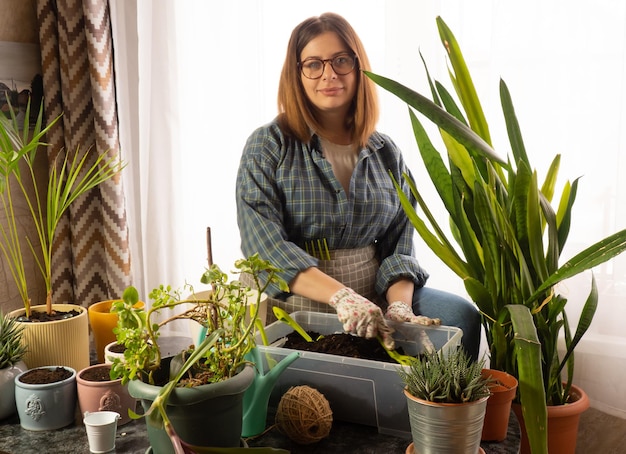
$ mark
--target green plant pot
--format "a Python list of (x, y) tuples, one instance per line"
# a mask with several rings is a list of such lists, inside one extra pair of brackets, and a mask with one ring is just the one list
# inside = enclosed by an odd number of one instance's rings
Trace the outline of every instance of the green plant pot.
[[(234, 377), (221, 382), (190, 388), (176, 388), (170, 397), (166, 411), (178, 435), (186, 442), (194, 445), (206, 447), (239, 447), (241, 441), (244, 394), (254, 379), (255, 373), (253, 366), (247, 364), (242, 371)], [(133, 379), (128, 385), (131, 396), (139, 399), (144, 410), (148, 409), (162, 388)], [(148, 437), (154, 454), (170, 454), (174, 452), (168, 436), (164, 429), (147, 424)]]

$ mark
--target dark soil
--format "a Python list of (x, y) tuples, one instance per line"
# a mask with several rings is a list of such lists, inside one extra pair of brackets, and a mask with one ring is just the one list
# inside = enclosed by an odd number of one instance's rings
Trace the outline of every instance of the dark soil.
[[(310, 343), (304, 339), (296, 332), (292, 332), (287, 337), (286, 343), (282, 347), (298, 350), (329, 354), (334, 355), (385, 362), (395, 363), (381, 345), (377, 339), (368, 339), (345, 333), (339, 333), (326, 335), (319, 339), (320, 334), (315, 332), (307, 332), (314, 341)], [(397, 352), (403, 354), (402, 348), (397, 348)]]
[(17, 320), (21, 322), (34, 322), (32, 323), (55, 321), (62, 320), (74, 317), (80, 315), (81, 312), (77, 310), (72, 310), (70, 311), (52, 311), (51, 315), (44, 311), (32, 311), (30, 317), (26, 317), (25, 315), (18, 317)]
[(110, 373), (111, 367), (110, 365), (103, 365), (99, 367), (94, 367), (86, 370), (81, 373), (80, 376), (83, 380), (97, 382), (102, 382), (111, 381)]
[(46, 384), (60, 382), (72, 376), (72, 372), (67, 369), (60, 367), (54, 368), (42, 368), (30, 370), (22, 375), (19, 380), (23, 383), (30, 384)]
[(125, 352), (124, 351), (126, 350), (126, 347), (122, 344), (115, 343), (109, 347), (109, 351), (112, 353), (116, 353), (120, 354)]

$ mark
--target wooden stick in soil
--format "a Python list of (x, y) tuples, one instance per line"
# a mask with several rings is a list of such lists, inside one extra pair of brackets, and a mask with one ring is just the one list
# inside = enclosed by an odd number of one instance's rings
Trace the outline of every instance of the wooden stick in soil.
[(210, 268), (213, 264), (212, 250), (211, 229), (210, 227), (207, 227), (206, 237), (207, 245), (207, 255), (208, 267)]

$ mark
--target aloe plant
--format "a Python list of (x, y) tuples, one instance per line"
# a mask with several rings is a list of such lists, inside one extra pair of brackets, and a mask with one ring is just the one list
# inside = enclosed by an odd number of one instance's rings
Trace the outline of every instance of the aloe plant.
[(474, 362), (464, 348), (457, 348), (447, 353), (432, 351), (418, 357), (414, 357), (409, 361), (408, 368), (399, 368), (398, 373), (408, 392), (414, 397), (431, 402), (442, 403), (454, 403), (458, 404), (472, 402), (479, 400), (490, 395), (488, 384), (493, 380), (482, 375), (482, 370), (485, 365), (485, 358)]
[(5, 314), (0, 309), (0, 370), (9, 367), (11, 367), (18, 363), (22, 359), (26, 352), (26, 346), (21, 342), (23, 327), (18, 323), (16, 319)]
[[(626, 249), (626, 230), (622, 230), (593, 244), (563, 264), (559, 260), (569, 233), (579, 181), (566, 182), (554, 206), (556, 183), (561, 157), (556, 155), (541, 182), (528, 157), (509, 91), (504, 81), (500, 81), (500, 95), (512, 156), (502, 157), (492, 148), (489, 127), (457, 40), (441, 17), (437, 17), (439, 35), (450, 62), (450, 78), (461, 107), (442, 84), (429, 78), (431, 99), (388, 78), (366, 71), (366, 75), (383, 88), (394, 94), (409, 105), (409, 116), (423, 163), (449, 216), (451, 239), (429, 209), (415, 181), (404, 174), (415, 200), (411, 200), (400, 191), (399, 182), (394, 182), (403, 207), (419, 235), (437, 256), (463, 280), (466, 290), (481, 312), (491, 356), (491, 367), (509, 372), (519, 380), (518, 399), (522, 407), (532, 453), (547, 453), (547, 405), (561, 405), (568, 402), (574, 369), (574, 349), (591, 323), (598, 303), (598, 294), (593, 273), (591, 277), (591, 288), (575, 331), (571, 329), (565, 309), (567, 300), (555, 290), (556, 284), (614, 258)], [(415, 111), (419, 112), (438, 126), (446, 152), (441, 154), (430, 139)], [(557, 350), (557, 341), (561, 335), (565, 340), (565, 353), (561, 356)]]
[(35, 124), (30, 123), (30, 103), (28, 103), (23, 124), (19, 123), (14, 109), (9, 105), (9, 117), (0, 114), (0, 202), (6, 215), (6, 224), (0, 224), (0, 247), (5, 257), (25, 308), (26, 317), (30, 316), (31, 299), (29, 293), (22, 241), (23, 233), (16, 216), (16, 197), (22, 197), (25, 201), (36, 231), (36, 240), (27, 237), (26, 241), (34, 259), (43, 278), (46, 289), (46, 312), (51, 313), (53, 300), (51, 263), (54, 239), (59, 222), (75, 200), (103, 182), (117, 176), (125, 166), (118, 157), (104, 152), (92, 158), (93, 154), (85, 152), (80, 159), (78, 149), (74, 154), (68, 151), (51, 166), (46, 187), (40, 187), (35, 174), (36, 168), (35, 161), (39, 151), (45, 150), (48, 145), (44, 140), (46, 135), (61, 116), (56, 117), (45, 126), (43, 119), (43, 106), (39, 109)]

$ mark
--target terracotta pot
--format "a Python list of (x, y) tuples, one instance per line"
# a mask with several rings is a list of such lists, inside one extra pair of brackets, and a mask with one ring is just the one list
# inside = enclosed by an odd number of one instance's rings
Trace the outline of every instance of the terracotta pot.
[[(106, 345), (117, 340), (113, 330), (117, 325), (118, 317), (116, 313), (111, 313), (110, 310), (115, 300), (107, 300), (92, 304), (88, 309), (89, 321), (94, 338), (96, 352), (99, 363), (105, 363), (104, 349)], [(139, 308), (143, 308), (144, 302), (138, 302), (134, 307)]]
[(512, 402), (515, 397), (518, 384), (517, 378), (503, 371), (492, 369), (483, 369), (482, 376), (490, 376), (495, 380), (489, 387), (492, 393), (487, 402), (485, 418), (482, 433), (482, 441), (502, 441), (506, 439)]
[(0, 421), (16, 413), (15, 394), (15, 385), (14, 380), (16, 376), (28, 369), (26, 365), (22, 360), (15, 364), (16, 365), (0, 369)]
[[(589, 408), (589, 399), (586, 393), (579, 387), (572, 385), (571, 392), (572, 402), (565, 405), (553, 406), (548, 406), (548, 425), (547, 429), (548, 435), (548, 452), (551, 454), (575, 454), (580, 415)], [(520, 404), (514, 403), (513, 408), (520, 424), (521, 434), (521, 454), (531, 454), (521, 407)]]
[(26, 374), (42, 369), (55, 370), (59, 366), (48, 366), (28, 370), (19, 374), (15, 379), (15, 399), (21, 427), (26, 430), (37, 431), (56, 430), (74, 423), (77, 399), (76, 382), (76, 371), (70, 367), (62, 366), (72, 374), (67, 378), (57, 382), (32, 384), (22, 382), (21, 378)]
[[(87, 309), (73, 304), (53, 304), (53, 310), (67, 312), (75, 310), (81, 313), (77, 316), (56, 321), (38, 323), (24, 322), (19, 324), (24, 327), (22, 341), (27, 347), (27, 351), (23, 359), (29, 369), (52, 365), (67, 366), (75, 370), (80, 370), (90, 365), (89, 326)], [(12, 317), (19, 317), (25, 314), (24, 308), (8, 313)], [(31, 306), (31, 312), (41, 312), (46, 310), (46, 305)]]
[(128, 410), (136, 411), (136, 399), (130, 396), (127, 385), (121, 385), (121, 379), (102, 381), (92, 381), (85, 378), (90, 371), (102, 370), (103, 373), (109, 374), (111, 368), (110, 364), (97, 364), (79, 371), (76, 378), (79, 403), (81, 414), (103, 411), (109, 411), (118, 413), (120, 417), (117, 424), (122, 425), (131, 421)]

